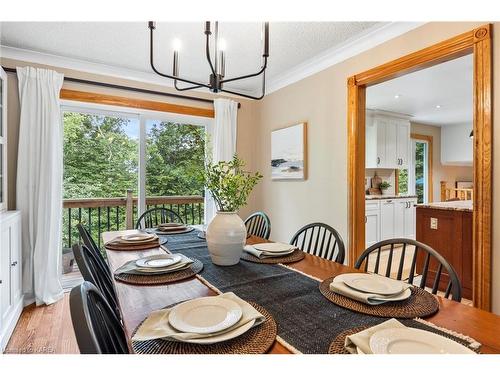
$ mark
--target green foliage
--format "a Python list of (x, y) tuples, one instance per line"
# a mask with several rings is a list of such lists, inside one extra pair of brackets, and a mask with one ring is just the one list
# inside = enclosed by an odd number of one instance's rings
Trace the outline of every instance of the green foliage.
[(382, 190), (386, 190), (391, 187), (391, 184), (389, 182), (385, 181), (384, 181), (380, 183), (379, 188)]
[(166, 122), (154, 123), (148, 132), (147, 145), (146, 184), (146, 195), (151, 196), (190, 195), (202, 195), (204, 188), (203, 172), (204, 166), (204, 129), (199, 126)]
[(209, 161), (206, 166), (205, 171), (205, 182), (207, 189), (211, 191), (219, 211), (230, 212), (236, 211), (245, 205), (249, 194), (258, 182), (263, 176), (258, 172), (254, 173), (248, 172), (243, 170), (244, 162), (235, 155), (232, 160), (227, 162), (223, 161), (216, 163)]
[(404, 194), (408, 193), (408, 169), (401, 169), (399, 170), (398, 171), (398, 190), (400, 194)]

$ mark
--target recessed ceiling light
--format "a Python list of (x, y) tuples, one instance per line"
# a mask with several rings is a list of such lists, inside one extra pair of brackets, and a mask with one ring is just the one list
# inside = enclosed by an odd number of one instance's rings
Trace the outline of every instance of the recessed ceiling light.
[(395, 100), (396, 99), (398, 99), (402, 96), (399, 94), (398, 94), (394, 95)]
[(440, 109), (441, 107), (441, 105), (436, 105), (436, 109)]

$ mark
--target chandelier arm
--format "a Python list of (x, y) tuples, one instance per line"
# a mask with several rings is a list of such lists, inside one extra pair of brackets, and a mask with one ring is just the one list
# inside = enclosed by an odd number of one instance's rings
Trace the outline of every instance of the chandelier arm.
[(264, 57), (264, 63), (261, 69), (256, 73), (246, 75), (232, 78), (223, 80), (222, 79), (221, 83), (225, 83), (238, 80), (245, 79), (258, 76), (260, 75), (266, 70), (267, 66), (267, 57)]
[(259, 96), (253, 96), (240, 93), (224, 89), (223, 89), (220, 91), (224, 92), (245, 97), (251, 99), (257, 100), (261, 100), (265, 95), (265, 71), (263, 72), (262, 83), (262, 94)]
[(209, 34), (207, 34), (206, 37), (206, 57), (213, 75), (215, 76), (216, 74), (213, 64), (211, 60), (210, 51), (209, 38)]
[(153, 71), (157, 74), (164, 77), (174, 80), (174, 81), (179, 80), (179, 81), (187, 83), (200, 87), (210, 88), (210, 86), (205, 84), (203, 84), (185, 79), (173, 76), (159, 72), (154, 65), (153, 50), (153, 32), (154, 28), (150, 27), (150, 64)]
[(204, 86), (200, 84), (201, 85), (196, 85), (183, 88), (179, 88), (177, 85), (177, 80), (174, 80), (174, 87), (179, 91), (185, 91), (198, 88), (204, 87)]

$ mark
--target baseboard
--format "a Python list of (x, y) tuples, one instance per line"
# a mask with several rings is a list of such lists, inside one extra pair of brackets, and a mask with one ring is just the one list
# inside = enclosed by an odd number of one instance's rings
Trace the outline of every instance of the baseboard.
[(9, 315), (4, 323), (5, 325), (0, 333), (0, 351), (2, 354), (5, 350), (11, 336), (14, 330), (22, 312), (23, 308), (23, 296), (17, 302), (11, 309), (11, 311)]

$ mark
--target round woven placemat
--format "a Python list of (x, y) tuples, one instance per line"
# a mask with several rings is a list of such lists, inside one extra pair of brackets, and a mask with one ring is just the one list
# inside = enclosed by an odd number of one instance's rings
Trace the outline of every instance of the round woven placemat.
[(169, 283), (178, 281), (186, 279), (192, 277), (203, 269), (203, 263), (197, 259), (193, 259), (194, 263), (188, 268), (180, 271), (162, 274), (139, 275), (123, 273), (114, 275), (115, 279), (122, 282), (131, 284), (144, 285), (152, 285)]
[[(276, 338), (277, 332), (277, 325), (273, 317), (263, 307), (252, 302), (248, 302), (258, 311), (266, 317), (265, 321), (261, 324), (253, 328), (241, 335), (228, 341), (207, 345), (187, 343), (160, 339), (144, 341), (132, 341), (132, 348), (136, 354), (262, 354), (267, 352), (273, 344)], [(134, 334), (140, 326), (140, 324), (134, 332)]]
[(159, 230), (156, 228), (152, 228), (146, 229), (146, 232), (155, 234), (161, 236), (173, 235), (180, 234), (188, 233), (194, 230), (194, 228), (192, 227), (187, 227), (183, 229), (176, 231), (163, 231)]
[(137, 251), (151, 249), (156, 248), (167, 243), (169, 239), (163, 238), (159, 238), (158, 241), (152, 241), (151, 243), (131, 244), (109, 243), (105, 244), (106, 249), (118, 251)]
[(248, 261), (256, 263), (270, 264), (274, 264), (283, 263), (283, 264), (297, 262), (301, 260), (305, 257), (305, 253), (301, 250), (298, 249), (290, 254), (281, 257), (263, 258), (261, 259), (250, 254), (244, 251), (241, 257), (242, 260)]
[(375, 316), (383, 317), (404, 318), (427, 317), (437, 312), (439, 308), (438, 300), (433, 295), (422, 289), (414, 286), (411, 287), (411, 296), (406, 300), (398, 302), (390, 302), (379, 305), (370, 305), (354, 300), (331, 291), (329, 286), (333, 279), (333, 276), (320, 283), (319, 288), (321, 293), (329, 300), (335, 304), (353, 311)]
[[(361, 331), (370, 327), (371, 326), (358, 326), (360, 327), (355, 327), (342, 332), (333, 340), (329, 347), (328, 354), (352, 354), (346, 350), (344, 346), (345, 344), (345, 339), (347, 336), (355, 334)], [(462, 345), (463, 345), (477, 353), (480, 353), (480, 348), (471, 348), (466, 340), (432, 327), (412, 320), (412, 321), (403, 322), (406, 326), (412, 328), (416, 328), (428, 331), (442, 336), (450, 339)]]

